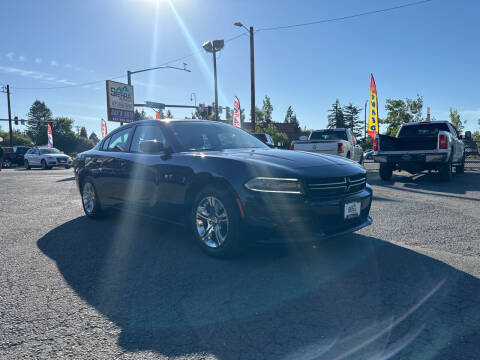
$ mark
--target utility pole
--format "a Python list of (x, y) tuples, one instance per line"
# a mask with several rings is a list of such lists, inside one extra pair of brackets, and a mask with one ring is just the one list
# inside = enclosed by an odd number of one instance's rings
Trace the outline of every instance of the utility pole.
[(5, 87), (4, 85), (1, 91), (2, 92), (7, 94), (8, 114), (9, 127), (10, 147), (13, 147), (13, 136), (12, 121), (11, 114), (10, 95), (10, 91), (8, 83)]
[(216, 51), (214, 46), (212, 51), (213, 57), (214, 73), (214, 77), (215, 97), (215, 120), (218, 121), (219, 121), (218, 109), (218, 98), (217, 79), (216, 59)]
[(256, 123), (255, 114), (255, 89), (254, 58), (254, 31), (253, 26), (250, 26), (249, 30), (250, 34), (250, 56), (251, 78), (251, 119), (252, 133), (255, 133), (255, 121)]
[(237, 22), (233, 24), (238, 27), (242, 27), (249, 32), (250, 40), (250, 58), (251, 92), (251, 133), (255, 133), (256, 116), (255, 115), (255, 77), (254, 54), (254, 29), (252, 25), (248, 28), (240, 22)]
[(365, 144), (367, 140), (367, 109), (368, 99), (365, 103), (364, 112), (364, 134)]

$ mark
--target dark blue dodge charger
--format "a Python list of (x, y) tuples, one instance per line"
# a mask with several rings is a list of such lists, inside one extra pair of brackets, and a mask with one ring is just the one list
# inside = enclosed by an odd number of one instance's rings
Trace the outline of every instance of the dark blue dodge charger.
[(211, 121), (197, 120), (173, 120), (169, 121), (142, 121), (128, 124), (113, 131), (91, 150), (79, 154), (75, 163), (75, 173), (85, 214), (91, 218), (100, 217), (107, 208), (119, 208), (184, 224), (190, 228), (196, 241), (208, 255), (226, 257), (238, 254), (250, 240), (268, 243), (298, 241), (313, 241), (352, 232), (371, 224), (370, 211), (372, 191), (366, 180), (366, 171), (356, 163), (338, 156), (272, 149), (246, 132), (233, 126)]

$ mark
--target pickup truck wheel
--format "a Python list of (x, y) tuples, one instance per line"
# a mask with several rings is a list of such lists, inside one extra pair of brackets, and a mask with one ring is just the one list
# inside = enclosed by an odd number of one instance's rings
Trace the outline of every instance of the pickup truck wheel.
[(380, 165), (379, 174), (381, 179), (385, 181), (390, 181), (392, 177), (393, 173), (393, 167), (390, 165), (381, 163)]
[(349, 151), (346, 156), (347, 159), (350, 159), (351, 156)]
[(465, 163), (465, 156), (463, 156), (461, 163), (461, 165), (455, 166), (455, 172), (459, 174), (463, 174), (464, 173)]
[(197, 243), (206, 254), (213, 257), (222, 258), (228, 258), (236, 256), (240, 254), (244, 248), (243, 244), (243, 240), (240, 235), (240, 214), (233, 195), (226, 190), (219, 188), (208, 186), (198, 192), (193, 203), (189, 219), (190, 226), (194, 237)]
[(10, 168), (12, 164), (11, 161), (12, 160), (6, 159), (5, 159), (2, 166), (4, 168)]
[(443, 165), (440, 169), (440, 177), (441, 181), (449, 181), (451, 180), (453, 175), (452, 168), (452, 164), (451, 159), (447, 164)]

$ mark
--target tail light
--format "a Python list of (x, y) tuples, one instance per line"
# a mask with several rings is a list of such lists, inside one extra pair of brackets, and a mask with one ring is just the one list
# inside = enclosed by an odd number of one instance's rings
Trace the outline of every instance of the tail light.
[(438, 142), (439, 144), (439, 149), (447, 149), (448, 147), (448, 140), (446, 135), (441, 134), (440, 133)]
[(373, 151), (378, 151), (378, 138), (376, 135), (373, 141)]
[(291, 150), (294, 150), (294, 145), (292, 142), (289, 149)]
[(343, 145), (342, 143), (338, 143), (337, 146), (337, 151), (338, 153), (342, 153), (343, 151)]

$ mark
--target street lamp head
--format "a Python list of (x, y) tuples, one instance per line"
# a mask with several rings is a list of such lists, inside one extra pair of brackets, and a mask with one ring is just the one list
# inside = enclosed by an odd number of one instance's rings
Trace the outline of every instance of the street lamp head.
[(240, 22), (236, 22), (235, 21), (234, 26), (240, 27), (244, 27), (244, 25)]
[(202, 46), (203, 47), (205, 51), (210, 52), (214, 51), (213, 50), (213, 47), (212, 42), (208, 41), (209, 42), (205, 42)]

